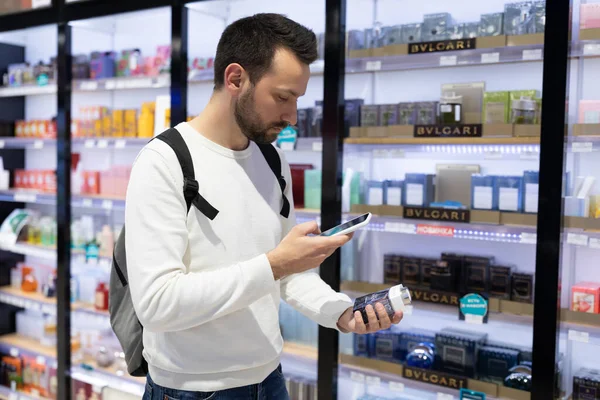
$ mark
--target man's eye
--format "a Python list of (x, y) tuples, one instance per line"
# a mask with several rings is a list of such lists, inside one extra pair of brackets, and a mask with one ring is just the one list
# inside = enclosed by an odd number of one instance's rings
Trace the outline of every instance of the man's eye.
[(278, 96), (278, 100), (282, 102), (285, 102), (289, 99), (287, 98), (282, 96)]

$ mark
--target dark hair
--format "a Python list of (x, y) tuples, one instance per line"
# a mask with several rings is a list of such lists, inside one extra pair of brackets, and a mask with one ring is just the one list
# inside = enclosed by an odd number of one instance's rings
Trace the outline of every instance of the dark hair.
[(247, 71), (251, 82), (256, 83), (269, 70), (276, 50), (283, 48), (290, 49), (300, 61), (309, 65), (317, 59), (317, 43), (315, 34), (307, 28), (282, 15), (273, 13), (262, 13), (240, 19), (227, 26), (218, 43), (214, 64), (214, 77), (215, 89), (220, 89), (224, 83), (224, 73), (227, 66), (233, 63), (238, 63)]

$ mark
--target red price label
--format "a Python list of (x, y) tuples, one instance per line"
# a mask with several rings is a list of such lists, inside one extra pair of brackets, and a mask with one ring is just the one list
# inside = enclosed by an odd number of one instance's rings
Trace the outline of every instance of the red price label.
[(454, 228), (449, 226), (439, 226), (419, 224), (417, 227), (417, 235), (428, 235), (435, 236), (450, 237), (454, 237)]

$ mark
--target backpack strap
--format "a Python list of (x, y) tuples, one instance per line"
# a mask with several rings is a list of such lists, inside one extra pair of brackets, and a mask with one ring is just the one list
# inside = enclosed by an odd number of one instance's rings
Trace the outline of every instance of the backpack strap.
[(282, 174), (282, 167), (281, 160), (279, 154), (273, 145), (269, 144), (258, 144), (257, 144), (268, 164), (271, 169), (275, 175), (280, 186), (282, 194), (282, 198), (283, 202), (282, 207), (280, 213), (283, 217), (288, 218), (290, 211), (290, 204), (284, 193), (286, 188), (286, 182)]
[(208, 218), (213, 221), (219, 211), (212, 206), (206, 199), (199, 194), (199, 185), (195, 177), (193, 162), (188, 148), (180, 133), (174, 128), (170, 128), (156, 137), (167, 144), (172, 148), (176, 155), (182, 170), (184, 179), (184, 184), (183, 191), (187, 207), (188, 213), (192, 204)]

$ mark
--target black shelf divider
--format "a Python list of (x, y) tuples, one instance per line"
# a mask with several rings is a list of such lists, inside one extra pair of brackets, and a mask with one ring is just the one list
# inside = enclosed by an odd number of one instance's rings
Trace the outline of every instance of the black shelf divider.
[(171, 127), (175, 127), (179, 123), (187, 121), (188, 73), (188, 9), (181, 1), (176, 1), (171, 10), (171, 30), (172, 34), (171, 55), (171, 87), (170, 91), (171, 95)]

